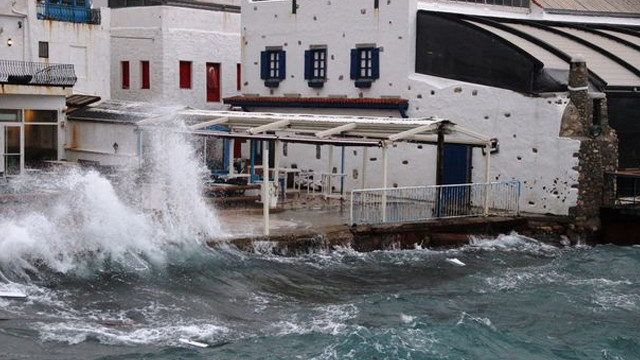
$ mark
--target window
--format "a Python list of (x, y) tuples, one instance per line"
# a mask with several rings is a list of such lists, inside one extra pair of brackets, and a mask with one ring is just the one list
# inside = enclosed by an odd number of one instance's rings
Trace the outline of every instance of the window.
[(276, 50), (267, 50), (261, 52), (261, 77), (265, 82), (265, 86), (270, 87), (278, 87), (280, 81), (286, 78), (286, 52), (282, 50)]
[(368, 88), (374, 80), (379, 78), (379, 55), (380, 49), (378, 48), (368, 46), (366, 47), (360, 47), (351, 50), (351, 79), (355, 80), (355, 86), (361, 88)]
[(189, 61), (180, 61), (179, 64), (179, 84), (181, 89), (191, 89), (191, 84), (192, 80), (191, 71), (192, 63)]
[(305, 51), (305, 79), (308, 80), (308, 86), (315, 88), (322, 87), (326, 79), (327, 53), (326, 48), (317, 48)]
[(220, 63), (206, 63), (206, 74), (207, 96), (206, 98), (207, 102), (220, 102)]
[(237, 91), (241, 91), (242, 84), (241, 71), (241, 64), (237, 64), (236, 69), (236, 87)]
[(122, 61), (121, 64), (121, 85), (122, 89), (129, 89), (130, 87), (130, 75), (129, 62), (127, 61)]
[(149, 61), (142, 61), (140, 62), (141, 66), (141, 89), (150, 89), (150, 65)]
[(40, 41), (39, 44), (39, 57), (42, 58), (49, 58), (49, 46), (48, 42)]

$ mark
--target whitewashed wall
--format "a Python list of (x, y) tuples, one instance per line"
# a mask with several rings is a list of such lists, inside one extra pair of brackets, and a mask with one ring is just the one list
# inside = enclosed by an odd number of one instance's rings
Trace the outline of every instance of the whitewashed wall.
[[(379, 9), (374, 9), (374, 1), (333, 1), (299, 0), (297, 14), (292, 14), (291, 1), (278, 0), (270, 1), (255, 1), (245, 0), (242, 6), (243, 66), (246, 76), (243, 80), (243, 93), (269, 95), (299, 94), (306, 96), (346, 95), (352, 97), (400, 96), (406, 87), (409, 66), (411, 29), (407, 25), (407, 19), (416, 7), (415, 0), (391, 1), (380, 1)], [(380, 55), (380, 78), (373, 83), (370, 89), (357, 89), (350, 77), (350, 50), (360, 44), (374, 43), (382, 49)], [(270, 91), (260, 78), (260, 53), (267, 46), (281, 46), (286, 52), (286, 77), (277, 88)], [(304, 78), (304, 51), (309, 49), (310, 45), (327, 45), (328, 54), (327, 69), (327, 80), (323, 88), (317, 89), (309, 88)]]
[[(95, 25), (37, 19), (36, 1), (17, 0), (16, 5), (12, 6), (13, 1), (3, 1), (0, 5), (0, 26), (3, 30), (0, 34), (0, 59), (17, 60), (36, 62), (70, 64), (74, 65), (78, 80), (73, 89), (74, 93), (100, 96), (104, 99), (110, 99), (110, 80), (104, 75), (109, 72), (110, 62), (110, 52), (109, 33), (110, 13), (109, 9), (101, 9), (102, 24)], [(49, 42), (49, 58), (39, 58), (38, 49), (40, 40)], [(7, 40), (10, 36), (13, 41), (13, 46), (7, 47)]]
[[(219, 109), (223, 107), (222, 102), (206, 102), (206, 63), (221, 63), (221, 98), (236, 95), (236, 66), (240, 61), (240, 15), (233, 13), (162, 6), (113, 9), (112, 36), (111, 79), (113, 99), (142, 101), (189, 106), (202, 109)], [(179, 61), (192, 61), (192, 89), (179, 89)], [(140, 60), (150, 60), (151, 89), (147, 90), (141, 89)], [(126, 90), (121, 88), (121, 61), (130, 61), (130, 89)]]
[[(380, 1), (380, 10), (373, 10), (373, 1), (354, 2), (346, 0), (319, 1), (299, 0), (298, 14), (291, 14), (291, 1), (272, 1), (260, 2), (245, 0), (242, 11), (244, 44), (243, 63), (246, 74), (243, 93), (280, 96), (293, 93), (314, 97), (341, 94), (352, 98), (361, 97), (402, 96), (410, 101), (409, 117), (434, 116), (441, 117), (500, 140), (500, 151), (492, 157), (491, 181), (517, 179), (522, 181), (521, 209), (526, 212), (564, 214), (577, 203), (577, 173), (579, 141), (559, 137), (561, 118), (568, 101), (566, 94), (552, 94), (548, 97), (535, 98), (510, 91), (418, 74), (414, 73), (417, 1)], [(399, 144), (389, 150), (389, 186), (429, 185), (435, 183), (436, 151), (432, 145)], [(359, 43), (373, 43), (384, 48), (380, 55), (380, 77), (370, 89), (358, 90), (349, 77), (349, 50)], [(260, 52), (267, 46), (282, 46), (287, 52), (287, 78), (273, 91), (266, 87), (260, 77)], [(310, 89), (304, 79), (304, 52), (309, 45), (328, 45), (329, 58), (327, 82), (322, 90)], [(321, 159), (316, 159), (315, 146), (289, 144), (288, 155), (281, 160), (284, 166), (295, 164), (300, 168), (311, 168), (317, 171), (327, 171), (328, 148), (323, 146)], [(348, 148), (345, 152), (346, 189), (361, 187), (363, 150), (358, 148)], [(367, 187), (381, 186), (382, 161), (380, 149), (369, 149), (367, 156)], [(479, 148), (473, 151), (473, 182), (484, 182), (484, 156)], [(341, 149), (335, 148), (332, 167), (341, 172)], [(388, 112), (372, 111), (368, 115), (389, 116)], [(439, 4), (426, 5), (421, 1), (420, 6), (438, 8)], [(337, 108), (333, 113), (344, 112)]]
[[(135, 125), (131, 124), (126, 124), (88, 121), (77, 121), (69, 120), (65, 128), (67, 141), (66, 160), (75, 162), (79, 160), (96, 161), (103, 165), (126, 165), (138, 162), (137, 153), (138, 136), (135, 130)], [(114, 142), (118, 144), (118, 148), (116, 152), (113, 146)]]

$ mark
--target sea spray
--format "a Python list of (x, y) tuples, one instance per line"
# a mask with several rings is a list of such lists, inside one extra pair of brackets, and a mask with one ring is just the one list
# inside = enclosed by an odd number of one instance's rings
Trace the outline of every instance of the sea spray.
[[(44, 270), (63, 274), (90, 275), (109, 267), (126, 271), (139, 271), (164, 264), (169, 252), (188, 248), (197, 249), (206, 240), (223, 237), (214, 210), (208, 207), (202, 196), (201, 182), (206, 170), (195, 158), (193, 146), (187, 137), (173, 129), (164, 128), (146, 131), (144, 161), (137, 166), (122, 169), (113, 175), (119, 180), (114, 183), (96, 171), (76, 168), (26, 176), (11, 181), (8, 191), (20, 194), (40, 194), (35, 199), (21, 206), (3, 209), (0, 215), (0, 271), (10, 278), (27, 280)], [(153, 212), (145, 211), (144, 187), (151, 187), (162, 195), (161, 207)]]

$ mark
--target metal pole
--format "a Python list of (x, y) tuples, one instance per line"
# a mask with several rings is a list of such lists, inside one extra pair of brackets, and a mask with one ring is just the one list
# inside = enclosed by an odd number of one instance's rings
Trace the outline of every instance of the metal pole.
[(366, 182), (367, 167), (368, 157), (368, 147), (364, 147), (363, 150), (362, 170), (361, 184), (361, 188), (365, 190)]
[(255, 149), (257, 145), (255, 140), (250, 140), (250, 170), (249, 183), (253, 183), (253, 181), (255, 174), (255, 156), (256, 151)]
[(438, 125), (437, 148), (436, 171), (436, 186), (437, 184), (436, 193), (436, 217), (440, 217), (443, 211), (442, 206), (442, 189), (444, 174), (444, 159), (445, 155), (444, 151), (445, 143), (444, 132), (444, 128), (442, 124)]
[(20, 174), (23, 175), (25, 170), (25, 130), (24, 125), (20, 125), (19, 127), (20, 149)]
[(206, 167), (207, 154), (206, 152), (207, 148), (207, 138), (205, 135), (203, 138), (203, 163)]
[(490, 186), (489, 182), (490, 172), (491, 144), (487, 144), (485, 148), (486, 159), (485, 160), (485, 201), (483, 214), (485, 217), (489, 215)]
[[(282, 143), (279, 139), (275, 141), (274, 150), (274, 161), (273, 178), (275, 183), (279, 188), (280, 184), (280, 179), (279, 175), (280, 169), (280, 162), (281, 156), (282, 150), (281, 152)], [(284, 195), (284, 193), (286, 185), (286, 178), (285, 180), (285, 184), (284, 184), (282, 189), (279, 190), (281, 190), (281, 194)]]
[(268, 143), (265, 139), (263, 142), (262, 156), (263, 158), (263, 179), (262, 190), (263, 212), (263, 232), (265, 236), (269, 236), (269, 178), (268, 174), (269, 170)]
[(383, 181), (382, 186), (383, 190), (382, 203), (382, 222), (386, 222), (386, 218), (387, 196), (387, 187), (388, 187), (387, 183), (388, 177), (388, 157), (387, 146), (385, 143), (382, 148), (383, 172)]
[(234, 165), (234, 157), (235, 139), (231, 138), (228, 142), (229, 149), (228, 164), (228, 174), (232, 176), (235, 172)]
[(346, 147), (342, 146), (341, 153), (341, 173), (340, 180), (341, 178), (340, 185), (340, 190), (341, 198), (344, 199), (344, 191), (345, 171), (345, 148)]
[(327, 162), (326, 174), (327, 180), (325, 186), (324, 193), (325, 199), (331, 194), (332, 178), (332, 170), (334, 151), (334, 147), (333, 145), (329, 145), (329, 152)]

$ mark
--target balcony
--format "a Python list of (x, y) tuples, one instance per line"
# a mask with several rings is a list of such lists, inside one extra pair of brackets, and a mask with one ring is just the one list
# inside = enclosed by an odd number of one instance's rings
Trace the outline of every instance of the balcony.
[(30, 62), (7, 60), (0, 60), (0, 84), (29, 85), (51, 86), (70, 87), (76, 83), (77, 79), (73, 64), (53, 64)]
[(101, 14), (100, 9), (93, 9), (86, 7), (80, 6), (60, 5), (48, 3), (37, 4), (37, 13), (38, 19), (78, 23), (95, 24), (101, 24)]

